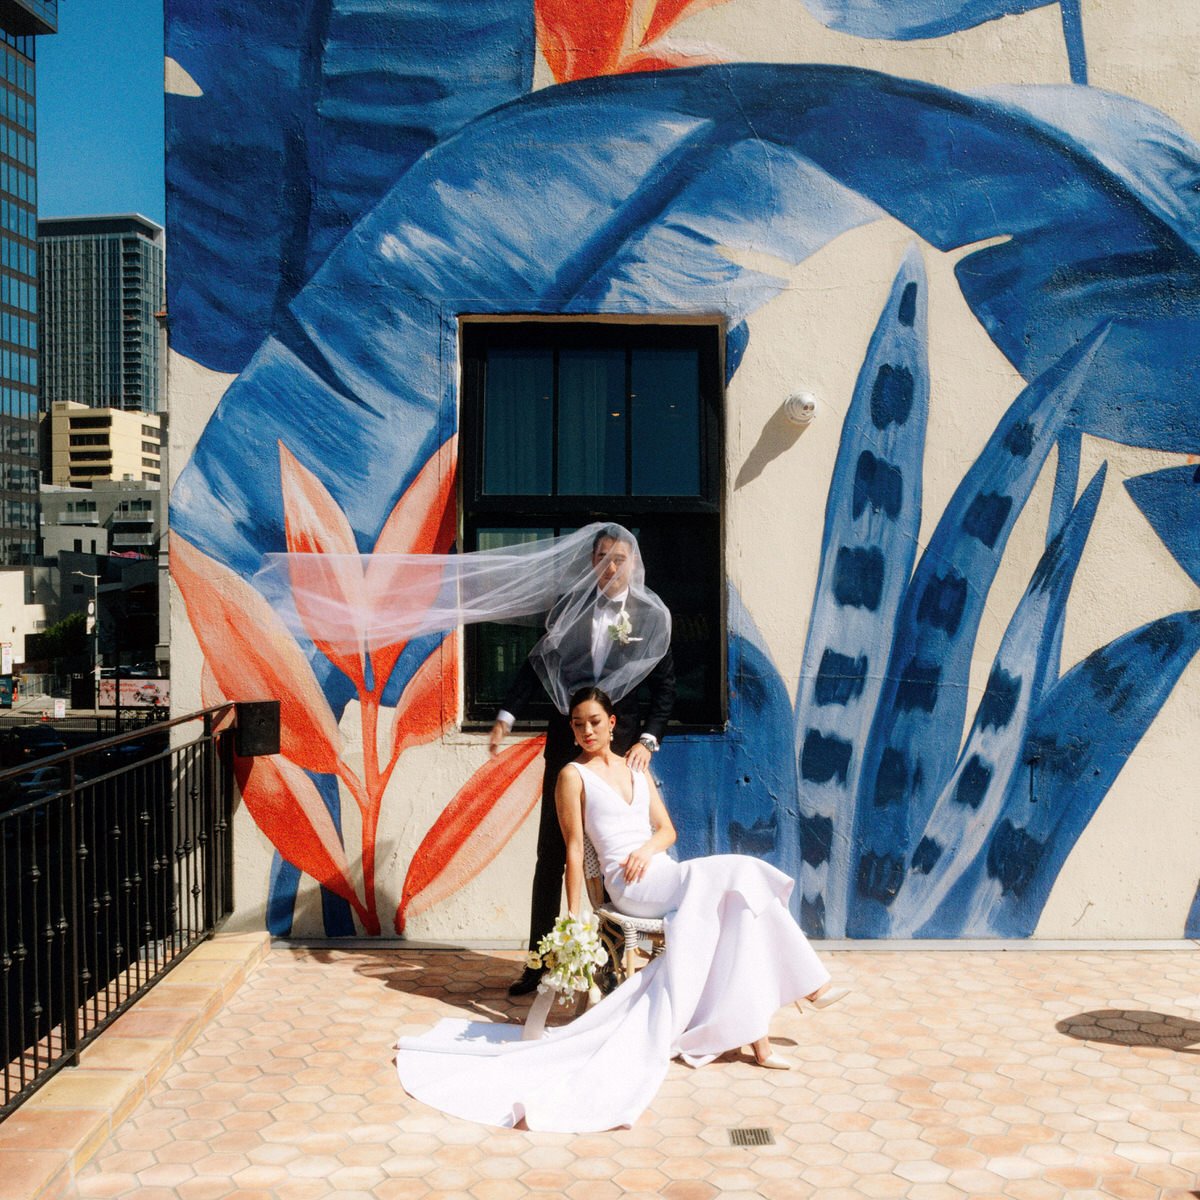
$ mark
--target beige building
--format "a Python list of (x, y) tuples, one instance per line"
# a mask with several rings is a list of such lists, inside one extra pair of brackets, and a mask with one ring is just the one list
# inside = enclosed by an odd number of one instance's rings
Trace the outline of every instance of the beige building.
[(43, 450), (47, 464), (47, 481), (57, 485), (89, 487), (96, 480), (160, 482), (162, 429), (160, 415), (112, 408), (96, 408), (69, 401), (56, 401), (43, 419)]

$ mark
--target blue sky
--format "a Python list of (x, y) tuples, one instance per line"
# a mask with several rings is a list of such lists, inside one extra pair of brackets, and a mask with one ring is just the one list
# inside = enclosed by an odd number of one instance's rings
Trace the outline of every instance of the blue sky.
[(39, 215), (44, 217), (137, 211), (162, 224), (164, 220), (163, 151), (163, 0), (59, 0), (59, 33), (37, 40)]

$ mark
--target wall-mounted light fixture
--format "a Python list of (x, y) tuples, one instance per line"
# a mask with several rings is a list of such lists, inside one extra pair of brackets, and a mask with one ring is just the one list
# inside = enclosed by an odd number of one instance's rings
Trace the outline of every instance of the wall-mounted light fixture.
[(804, 392), (790, 395), (784, 404), (784, 411), (787, 418), (792, 424), (802, 427), (810, 425), (817, 415), (817, 399), (810, 393)]

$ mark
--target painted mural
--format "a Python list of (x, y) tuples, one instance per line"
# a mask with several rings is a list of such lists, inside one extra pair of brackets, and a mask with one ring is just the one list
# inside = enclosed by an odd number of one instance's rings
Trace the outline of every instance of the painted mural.
[[(282, 754), (239, 765), (244, 805), (274, 851), (263, 921), (276, 934), (292, 931), (302, 876), (321, 884), (320, 933), (397, 933), (478, 878), (519, 831), (537, 800), (539, 739), (528, 739), (448, 785), (439, 817), (411, 835), (405, 861), (380, 870), (380, 818), (407, 801), (395, 781), (406, 756), (438, 745), (458, 722), (458, 662), (454, 635), (347, 656), (309, 636), (290, 595), (261, 595), (249, 582), (269, 551), (445, 552), (454, 542), (457, 316), (466, 313), (722, 314), (731, 400), (764, 310), (787, 289), (787, 272), (875, 222), (897, 222), (911, 233), (847, 397), (820, 530), (815, 590), (781, 601), (805, 631), (801, 662), (781, 663), (730, 573), (728, 731), (668, 741), (656, 762), (680, 830), (680, 856), (735, 850), (766, 856), (797, 878), (796, 911), (809, 933), (829, 937), (1030, 937), (1067, 859), (1200, 647), (1200, 146), (1159, 110), (1089, 85), (1085, 19), (1075, 0), (803, 0), (805, 19), (853, 38), (905, 42), (1054, 13), (1065, 82), (962, 91), (847, 64), (732, 62), (719, 44), (688, 37), (689, 24), (717, 7), (732, 22), (742, 0), (508, 0), (415, 5), (391, 0), (168, 0), (168, 172), (172, 352), (207, 371), (234, 376), (172, 490), (172, 571), (204, 660), (204, 698), (282, 698)], [(1064, 668), (1063, 646), (1074, 582), (1115, 487), (1143, 514), (1143, 532), (1187, 578), (1195, 600), (1095, 643)], [(926, 455), (930, 426), (953, 400), (935, 387), (929, 255), (951, 255), (959, 303), (1021, 381), (973, 458), (949, 466)], [(1045, 546), (998, 638), (984, 687), (973, 689), (992, 589), (1020, 520), (1038, 520)], [(1167, 466), (1120, 479), (1091, 453), (1100, 445), (1154, 451)], [(1200, 936), (1200, 893), (1185, 926), (1158, 936)], [(932, 471), (947, 488), (935, 511), (924, 498)], [(744, 547), (742, 571), (770, 546)]]

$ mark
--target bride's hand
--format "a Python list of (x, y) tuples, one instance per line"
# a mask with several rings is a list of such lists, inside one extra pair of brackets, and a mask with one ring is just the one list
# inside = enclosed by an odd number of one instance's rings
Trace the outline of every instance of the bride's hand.
[(640, 880), (645, 874), (653, 856), (643, 848), (631, 852), (621, 865), (622, 872), (627, 883), (631, 884)]

